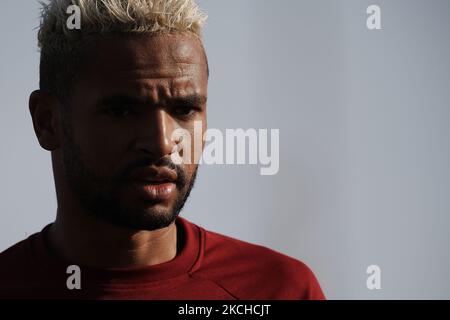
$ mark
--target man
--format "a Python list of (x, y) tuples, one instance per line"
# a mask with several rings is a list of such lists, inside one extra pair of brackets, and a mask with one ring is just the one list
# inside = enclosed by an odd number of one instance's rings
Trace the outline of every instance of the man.
[(172, 153), (183, 153), (182, 139), (174, 138), (173, 132), (180, 129), (193, 134), (194, 123), (200, 121), (205, 131), (208, 72), (207, 61), (201, 38), (201, 29), (206, 17), (192, 0), (76, 0), (81, 23), (80, 28), (70, 29), (67, 20), (71, 0), (55, 0), (44, 6), (38, 39), (41, 50), (40, 75), (40, 89), (30, 95), (29, 106), (34, 128), (40, 145), (51, 153), (58, 205), (56, 221), (37, 233), (0, 254), (0, 298), (115, 299), (324, 299), (321, 289), (310, 269), (299, 261), (266, 248), (247, 243), (208, 231), (178, 216), (194, 184), (199, 158), (195, 154), (192, 162), (175, 163)]

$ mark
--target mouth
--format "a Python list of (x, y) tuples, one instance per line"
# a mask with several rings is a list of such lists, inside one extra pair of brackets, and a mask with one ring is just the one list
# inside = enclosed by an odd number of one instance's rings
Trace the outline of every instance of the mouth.
[(144, 200), (152, 201), (157, 202), (167, 201), (172, 197), (176, 190), (176, 185), (174, 182), (165, 180), (158, 181), (138, 180), (134, 180), (131, 184), (134, 193), (138, 196)]
[(154, 202), (161, 202), (166, 201), (172, 198), (176, 191), (177, 185), (177, 172), (164, 168), (144, 167), (137, 170), (132, 174), (129, 180), (132, 194), (139, 197), (141, 199)]

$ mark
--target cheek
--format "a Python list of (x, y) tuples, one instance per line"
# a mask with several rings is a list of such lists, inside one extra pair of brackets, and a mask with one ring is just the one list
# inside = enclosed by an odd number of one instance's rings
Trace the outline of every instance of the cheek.
[(111, 175), (119, 169), (127, 149), (129, 140), (126, 134), (111, 134), (104, 130), (100, 130), (94, 127), (95, 128), (85, 128), (84, 130), (80, 130), (76, 138), (77, 142), (83, 153), (83, 158), (86, 163), (86, 165), (98, 175), (104, 177)]
[(204, 149), (205, 145), (205, 139), (204, 139), (207, 128), (206, 116), (204, 120), (203, 118), (203, 125), (202, 130), (203, 134), (202, 141), (202, 150)]
[(194, 175), (193, 174), (195, 171), (197, 167), (197, 164), (186, 164), (184, 168), (185, 168), (185, 172), (187, 173), (188, 176)]
[(184, 170), (186, 175), (186, 184), (185, 188), (187, 188), (192, 180), (195, 172), (197, 169), (198, 165), (196, 164), (188, 164), (184, 166)]
[(184, 163), (184, 167), (187, 171), (191, 164), (194, 164), (194, 170), (195, 168), (195, 164), (198, 164), (202, 154), (203, 148), (205, 144), (203, 138), (205, 130), (205, 125), (201, 119), (196, 119), (196, 120), (178, 127), (177, 129), (182, 129), (184, 134), (183, 138), (183, 142), (181, 144), (183, 149), (180, 153), (180, 155), (183, 159)]

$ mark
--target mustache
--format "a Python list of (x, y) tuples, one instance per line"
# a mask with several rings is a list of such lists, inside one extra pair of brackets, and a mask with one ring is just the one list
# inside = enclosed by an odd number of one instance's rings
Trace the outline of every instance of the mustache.
[(182, 189), (186, 185), (187, 181), (187, 176), (182, 166), (174, 163), (170, 157), (164, 157), (157, 160), (152, 159), (145, 157), (137, 159), (124, 167), (124, 168), (118, 176), (118, 180), (121, 181), (127, 180), (133, 171), (139, 168), (152, 166), (157, 168), (164, 167), (177, 172), (177, 179), (175, 183), (178, 189)]

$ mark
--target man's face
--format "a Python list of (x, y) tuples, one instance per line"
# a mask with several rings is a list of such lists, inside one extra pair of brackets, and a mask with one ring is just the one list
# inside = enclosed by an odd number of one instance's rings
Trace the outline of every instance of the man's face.
[(64, 117), (62, 150), (63, 170), (67, 183), (87, 211), (95, 217), (125, 228), (153, 230), (167, 226), (174, 221), (187, 198), (195, 180), (198, 159), (192, 159), (190, 164), (174, 165), (170, 156), (177, 141), (172, 140), (172, 132), (177, 129), (186, 129), (194, 138), (194, 121), (202, 121), (202, 128), (206, 128), (207, 64), (202, 45), (194, 35), (151, 35), (117, 36), (98, 39), (87, 55), (86, 67), (81, 70), (81, 79), (76, 81), (68, 107), (69, 113)]

